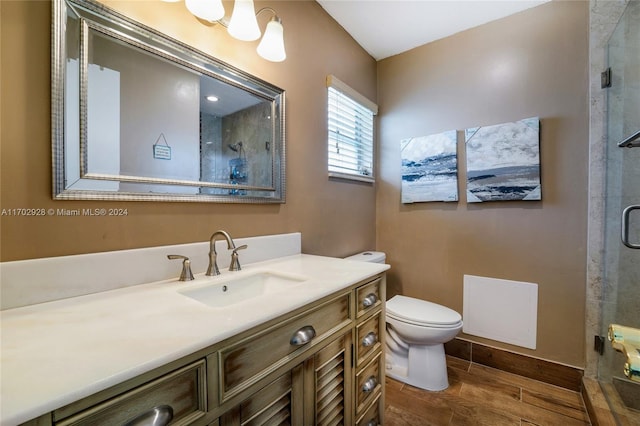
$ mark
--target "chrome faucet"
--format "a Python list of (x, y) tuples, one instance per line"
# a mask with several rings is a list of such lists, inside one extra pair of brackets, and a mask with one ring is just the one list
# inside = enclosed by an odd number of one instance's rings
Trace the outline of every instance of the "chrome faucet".
[(235, 244), (229, 234), (221, 229), (212, 234), (210, 240), (209, 265), (206, 274), (208, 276), (221, 275), (217, 263), (217, 253), (215, 247), (216, 236), (222, 235), (226, 239), (229, 250), (233, 250), (231, 258), (231, 263), (229, 269), (231, 271), (237, 271), (241, 270), (237, 252), (239, 250), (247, 248), (247, 244), (236, 248)]

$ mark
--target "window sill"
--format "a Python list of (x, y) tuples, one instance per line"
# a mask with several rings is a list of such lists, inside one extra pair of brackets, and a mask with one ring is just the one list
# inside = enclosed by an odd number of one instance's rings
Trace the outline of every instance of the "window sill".
[(373, 176), (355, 175), (343, 173), (333, 172), (328, 173), (329, 178), (354, 181), (369, 183), (375, 183), (375, 179)]

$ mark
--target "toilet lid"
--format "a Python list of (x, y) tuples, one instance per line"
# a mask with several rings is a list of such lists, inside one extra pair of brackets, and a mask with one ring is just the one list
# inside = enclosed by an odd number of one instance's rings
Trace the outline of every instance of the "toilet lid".
[(397, 295), (386, 302), (386, 310), (388, 315), (394, 318), (416, 324), (435, 325), (454, 325), (459, 324), (462, 318), (459, 313), (447, 307), (423, 300), (405, 296)]

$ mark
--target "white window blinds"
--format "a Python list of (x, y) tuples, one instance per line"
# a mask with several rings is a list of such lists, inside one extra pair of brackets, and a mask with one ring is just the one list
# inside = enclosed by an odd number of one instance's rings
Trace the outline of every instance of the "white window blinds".
[(374, 148), (373, 144), (374, 136), (374, 116), (377, 112), (377, 106), (367, 99), (333, 76), (327, 76), (328, 96), (328, 176), (374, 182)]

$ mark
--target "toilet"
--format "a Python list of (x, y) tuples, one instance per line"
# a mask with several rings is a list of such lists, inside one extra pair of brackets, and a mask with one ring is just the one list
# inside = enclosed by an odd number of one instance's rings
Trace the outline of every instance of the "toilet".
[[(385, 354), (386, 358), (386, 375), (392, 378), (419, 388), (431, 391), (440, 391), (445, 389), (449, 386), (444, 348), (444, 343), (450, 341), (461, 331), (463, 323), (461, 316), (458, 312), (438, 304), (415, 298), (400, 295), (396, 295), (386, 302), (386, 315), (387, 333)], [(351, 260), (370, 261), (384, 263), (386, 256), (380, 252), (365, 252), (346, 258)]]
[(386, 348), (386, 374), (395, 379), (420, 388), (432, 391), (440, 391), (445, 389), (449, 386), (444, 348), (444, 344), (454, 338), (462, 328), (462, 319), (460, 314), (449, 308), (428, 301), (400, 295), (396, 295), (386, 302), (387, 343)]

